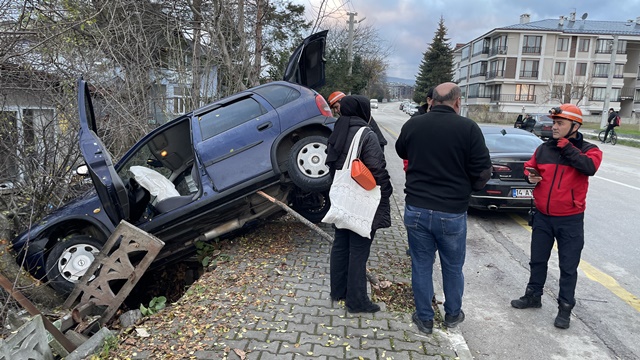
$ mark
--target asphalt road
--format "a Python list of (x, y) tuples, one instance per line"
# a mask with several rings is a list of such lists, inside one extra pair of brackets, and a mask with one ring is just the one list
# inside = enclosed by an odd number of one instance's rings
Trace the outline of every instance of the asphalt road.
[[(567, 330), (556, 329), (553, 324), (557, 309), (556, 299), (559, 274), (556, 251), (552, 255), (542, 309), (514, 310), (508, 303), (523, 294), (529, 274), (529, 256), (530, 230), (525, 221), (526, 214), (470, 211), (469, 216), (469, 230), (465, 271), (466, 286), (463, 307), (468, 319), (459, 327), (473, 356), (478, 359), (640, 359), (640, 242), (640, 231), (634, 225), (638, 221), (640, 197), (640, 149), (620, 145), (598, 144), (604, 152), (604, 160), (597, 174), (591, 179), (585, 216), (585, 244), (576, 292), (577, 304), (573, 312), (571, 328)], [(394, 144), (402, 125), (409, 117), (398, 109), (399, 103), (381, 103), (378, 110), (373, 110), (372, 114), (383, 130), (389, 142), (385, 152), (395, 191), (400, 195), (405, 187), (401, 161), (395, 153)]]

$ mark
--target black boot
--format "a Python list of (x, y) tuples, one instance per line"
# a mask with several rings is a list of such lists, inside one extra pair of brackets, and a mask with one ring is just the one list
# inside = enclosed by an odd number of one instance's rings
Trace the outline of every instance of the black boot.
[(564, 329), (568, 329), (570, 326), (570, 321), (571, 311), (574, 306), (563, 302), (559, 302), (558, 311), (557, 317), (555, 319), (554, 326), (558, 328)]
[(523, 296), (518, 299), (511, 301), (511, 305), (515, 308), (519, 309), (534, 308), (541, 308), (541, 296), (533, 296), (533, 289), (527, 288), (524, 296)]

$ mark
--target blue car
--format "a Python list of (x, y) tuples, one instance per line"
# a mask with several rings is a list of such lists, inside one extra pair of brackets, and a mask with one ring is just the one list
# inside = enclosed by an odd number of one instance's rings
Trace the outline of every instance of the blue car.
[(69, 293), (88, 268), (117, 225), (124, 220), (164, 241), (165, 245), (153, 264), (166, 264), (194, 253), (194, 243), (220, 237), (281, 212), (280, 207), (255, 192), (262, 191), (280, 201), (288, 204), (312, 222), (319, 222), (329, 208), (328, 191), (332, 182), (325, 163), (327, 142), (335, 121), (324, 98), (315, 91), (325, 83), (324, 55), (327, 30), (306, 38), (290, 58), (283, 81), (273, 82), (249, 89), (186, 114), (152, 131), (131, 148), (120, 161), (114, 162), (98, 136), (89, 85), (82, 79), (78, 81), (78, 102), (80, 123), (79, 144), (87, 166), (82, 166), (90, 177), (95, 189), (63, 206), (11, 241), (20, 261), (36, 277), (48, 282), (59, 293)]

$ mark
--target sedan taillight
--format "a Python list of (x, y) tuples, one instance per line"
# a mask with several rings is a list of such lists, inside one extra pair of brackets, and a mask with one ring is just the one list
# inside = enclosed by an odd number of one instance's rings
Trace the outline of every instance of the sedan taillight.
[(494, 172), (510, 172), (511, 170), (511, 168), (507, 166), (502, 165), (498, 165), (494, 164), (492, 165), (493, 171)]
[(329, 117), (333, 116), (331, 110), (329, 106), (325, 100), (321, 95), (317, 94), (315, 99), (316, 103), (316, 104), (322, 115)]

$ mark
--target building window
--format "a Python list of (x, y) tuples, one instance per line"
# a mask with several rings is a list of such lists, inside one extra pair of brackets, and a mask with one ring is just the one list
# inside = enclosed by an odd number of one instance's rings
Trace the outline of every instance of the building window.
[(183, 114), (187, 112), (186, 97), (187, 92), (188, 94), (188, 88), (175, 86), (173, 89), (174, 98), (173, 96), (173, 114)]
[(562, 100), (563, 98), (563, 92), (564, 86), (560, 85), (558, 86), (554, 86), (552, 87), (552, 91), (551, 98), (555, 99), (559, 99)]
[(537, 60), (523, 60), (521, 64), (521, 66), (520, 77), (525, 78), (537, 78), (538, 76), (538, 69), (539, 61)]
[(584, 87), (573, 87), (572, 90), (571, 95), (572, 99), (582, 99), (584, 96)]
[(606, 78), (608, 77), (609, 68), (609, 64), (607, 63), (595, 63), (594, 66), (593, 73), (593, 77)]
[(486, 75), (486, 71), (487, 65), (486, 61), (481, 61), (483, 62), (477, 62), (471, 65), (470, 72), (470, 76), (471, 78), (480, 76), (484, 76)]
[(541, 50), (541, 46), (542, 36), (535, 36), (525, 35), (524, 38), (522, 53), (535, 54), (540, 54)]
[(470, 52), (470, 48), (468, 47), (466, 47), (461, 50), (461, 60), (464, 60), (469, 58)]
[(466, 66), (460, 68), (460, 75), (459, 80), (466, 80), (468, 75), (468, 67)]
[(634, 102), (636, 103), (640, 102), (640, 89), (636, 89), (635, 91)]
[(595, 53), (608, 53), (610, 54), (612, 50), (612, 45), (613, 41), (608, 39), (598, 39), (596, 45)]
[(523, 84), (517, 84), (516, 87), (515, 101), (534, 101), (535, 99), (535, 85)]
[[(592, 89), (592, 93), (591, 100), (594, 101), (604, 101), (606, 97), (606, 88), (596, 87)], [(610, 93), (609, 100), (612, 101), (618, 101), (620, 96), (620, 90), (622, 89), (617, 88), (613, 88)]]
[(468, 96), (470, 98), (486, 97), (485, 96), (485, 85), (483, 84), (475, 83), (477, 84), (473, 84), (469, 85)]
[(587, 52), (589, 51), (590, 39), (581, 39), (580, 38), (579, 43), (578, 51), (583, 52)]
[(577, 63), (576, 66), (576, 76), (585, 76), (587, 71), (587, 63)]
[(568, 51), (569, 41), (571, 39), (564, 37), (560, 37), (558, 38), (557, 47), (557, 51)]
[(556, 62), (554, 68), (554, 75), (565, 75), (566, 63), (567, 62)]

